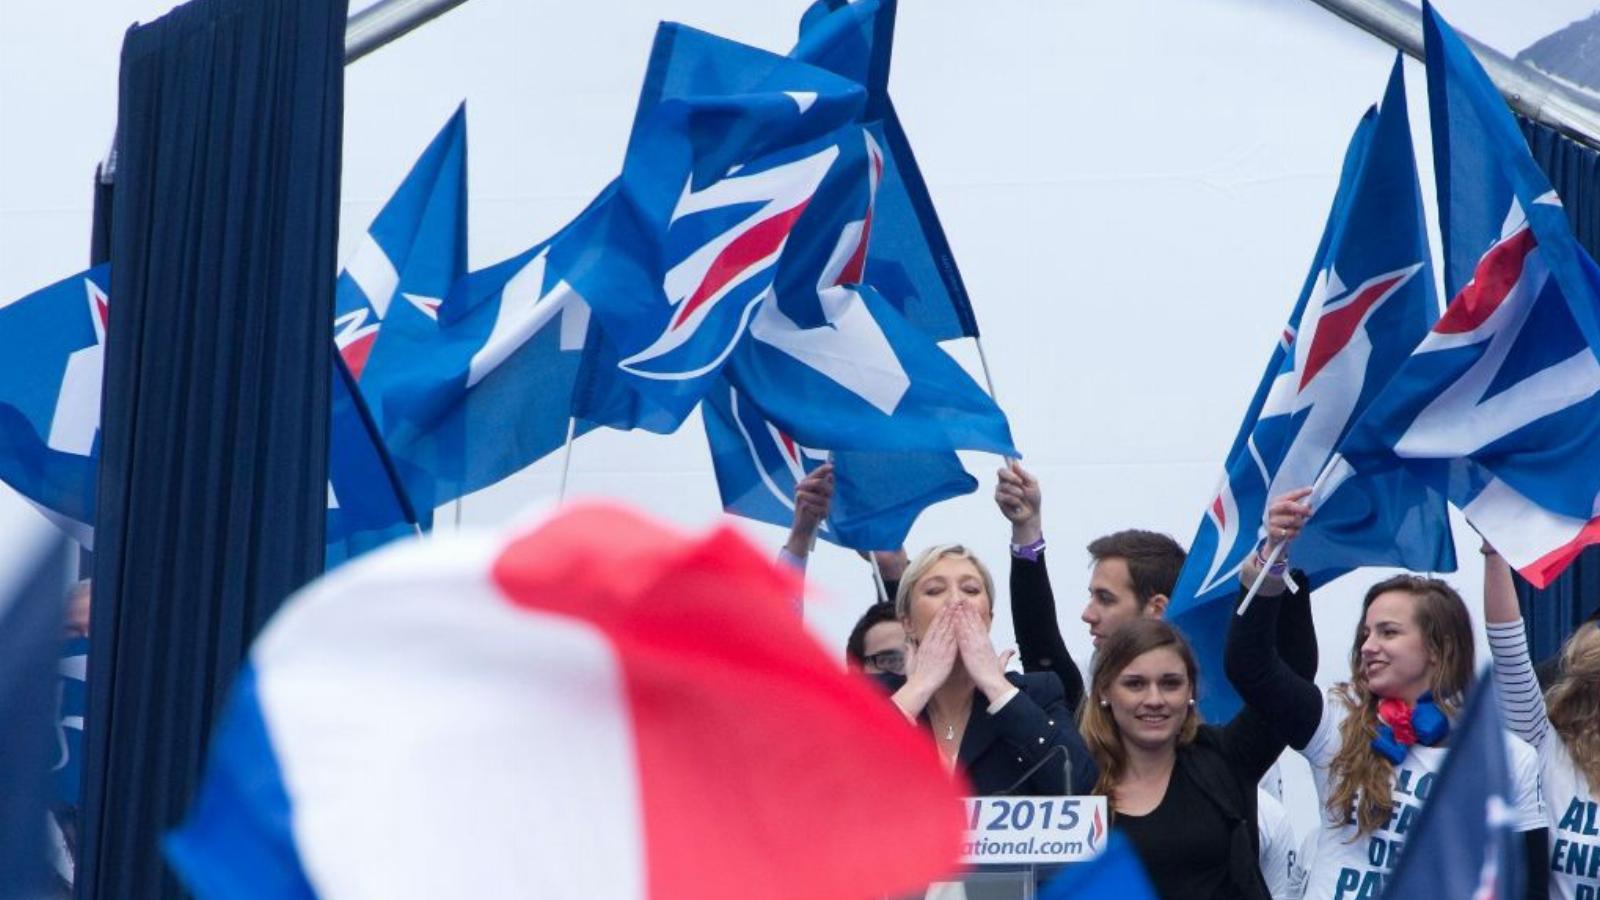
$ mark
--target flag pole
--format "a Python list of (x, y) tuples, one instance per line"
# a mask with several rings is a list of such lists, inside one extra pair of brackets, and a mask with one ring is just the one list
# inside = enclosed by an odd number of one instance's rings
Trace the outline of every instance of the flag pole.
[(875, 552), (868, 551), (867, 559), (871, 567), (874, 581), (880, 603), (889, 603), (892, 599), (888, 597), (886, 583), (883, 577)]
[[(974, 334), (972, 338), (977, 351), (988, 394), (997, 407), (999, 403), (991, 371), (980, 335)], [(1014, 457), (1007, 456), (1003, 457), (1009, 463), (1016, 461)]]
[(402, 512), (418, 537), (422, 537), (424, 533), (420, 525), (415, 509), (399, 476), (397, 469), (360, 390), (336, 346), (332, 352), (336, 373), (342, 379), (364, 428), (372, 441), (382, 467), (394, 491)]
[(461, 528), (462, 518), (462, 498), (458, 497), (454, 502), (454, 531), (459, 532)]
[(569, 416), (568, 427), (564, 445), (560, 480), (558, 488), (557, 505), (561, 505), (564, 501), (569, 479), (572, 450), (575, 437), (576, 416)]
[[(1246, 595), (1236, 610), (1236, 615), (1243, 616), (1263, 585), (1268, 571), (1282, 556), (1287, 543), (1280, 543), (1274, 546), (1266, 561), (1258, 573)], [(1342, 458), (1336, 452), (1329, 459), (1311, 486), (1311, 493), (1307, 499), (1312, 500), (1316, 498), (1319, 491), (1335, 467), (1335, 462)], [(1286, 571), (1284, 580), (1291, 590), (1297, 589)]]

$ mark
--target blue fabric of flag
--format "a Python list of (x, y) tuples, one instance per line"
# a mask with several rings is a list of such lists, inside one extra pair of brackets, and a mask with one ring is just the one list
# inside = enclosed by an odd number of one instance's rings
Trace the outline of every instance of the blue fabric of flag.
[(870, 286), (838, 286), (817, 293), (827, 309), (828, 328), (802, 328), (772, 305), (762, 305), (750, 325), (750, 338), (738, 348), (728, 369), (729, 381), (746, 396), (760, 398), (761, 407), (778, 427), (806, 446), (834, 449), (905, 452), (971, 449), (1018, 457), (1005, 415), (967, 373), (934, 342), (911, 325)]
[(48, 879), (45, 821), (53, 789), (48, 773), (56, 757), (56, 651), (60, 637), (68, 560), (67, 543), (25, 513), (4, 522), (7, 545), (0, 553), (0, 722), (5, 722), (6, 736), (0, 743), (0, 835), (0, 899), (25, 900), (45, 896)]
[(420, 523), (398, 466), (389, 454), (356, 384), (343, 359), (335, 354), (330, 382), (329, 487), (330, 496), (326, 530), (326, 567), (330, 569), (373, 548), (413, 534)]
[(291, 805), (261, 710), (255, 668), (247, 663), (233, 681), (232, 697), (211, 740), (206, 773), (194, 803), (181, 827), (169, 833), (163, 843), (164, 854), (190, 892), (200, 898), (238, 898), (242, 900), (313, 900), (317, 896), (302, 868), (291, 825)]
[(1069, 867), (1067, 871), (1049, 883), (1040, 894), (1040, 900), (1156, 900), (1157, 895), (1130, 843), (1114, 830), (1109, 836), (1106, 849), (1100, 856), (1089, 862)]
[[(644, 399), (641, 407), (666, 412), (664, 419), (621, 423), (661, 431), (675, 428), (705, 393), (741, 338), (754, 309), (776, 284), (815, 282), (844, 221), (859, 217), (866, 195), (865, 172), (835, 171), (842, 145), (859, 139), (858, 118), (865, 94), (860, 87), (821, 69), (668, 22), (658, 30), (622, 172), (608, 201), (578, 220), (552, 253), (558, 256), (572, 244), (560, 274), (593, 309), (597, 325), (616, 349), (618, 378)], [(780, 293), (777, 301), (791, 317), (811, 327), (823, 324), (816, 301), (797, 291)]]
[(375, 218), (338, 277), (335, 296), (335, 339), (353, 374), (360, 380), (379, 333), (393, 309), (403, 314), (409, 309), (418, 311), (443, 298), (466, 270), (467, 212), (466, 173), (467, 133), (464, 102), (433, 138)]
[(1439, 489), (1537, 587), (1548, 583), (1587, 545), (1600, 541), (1594, 500), (1600, 493), (1600, 284), (1593, 261), (1576, 242), (1560, 202), (1530, 154), (1508, 108), (1468, 48), (1429, 5), (1424, 28), (1435, 163), (1451, 305), (1347, 439), (1341, 452), (1354, 469), (1364, 472), (1401, 468)]
[(1388, 878), (1383, 892), (1386, 897), (1482, 897), (1515, 898), (1523, 895), (1524, 877), (1521, 835), (1514, 833), (1516, 792), (1512, 783), (1507, 755), (1507, 737), (1498, 712), (1492, 673), (1487, 668), (1478, 682), (1462, 716), (1453, 725), (1450, 736), (1450, 749), (1393, 874)]
[(885, 152), (885, 163), (874, 211), (876, 226), (866, 262), (872, 284), (920, 330), (939, 341), (980, 334), (968, 294), (926, 184), (887, 88), (897, 6), (896, 0), (817, 0), (802, 17), (799, 39), (789, 56), (811, 63), (863, 85), (868, 91), (861, 121)]
[[(1312, 484), (1334, 456), (1336, 447), (1438, 317), (1406, 110), (1401, 60), (1396, 58), (1380, 110), (1369, 111), (1359, 124), (1347, 150), (1340, 183), (1312, 267), (1227, 458), (1222, 486), (1203, 516), (1168, 612), (1193, 643), (1204, 671), (1220, 673), (1228, 619), (1238, 592), (1238, 571), (1263, 535), (1265, 509), (1274, 496)], [(1345, 479), (1318, 495), (1316, 512), (1290, 551), (1291, 564), (1307, 573), (1314, 588), (1360, 565), (1393, 565), (1420, 571), (1453, 571), (1456, 566), (1444, 495), (1399, 470)], [(1223, 679), (1210, 679), (1203, 698), (1205, 716), (1218, 722), (1230, 718), (1240, 707), (1238, 696)]]
[(51, 766), (54, 789), (54, 803), (75, 809), (80, 805), (82, 785), (82, 739), (87, 700), (86, 691), (86, 671), (89, 640), (83, 635), (64, 640), (60, 646), (58, 671), (59, 697), (56, 718), (56, 754)]
[[(827, 541), (856, 550), (886, 550), (901, 547), (914, 521), (926, 507), (945, 499), (973, 492), (977, 486), (954, 453), (884, 453), (846, 451), (830, 454), (835, 467), (835, 486), (829, 515), (817, 533)], [(728, 384), (708, 394), (702, 409), (721, 497), (727, 512), (779, 526), (789, 526), (794, 515), (793, 496), (799, 479), (829, 460), (830, 453), (802, 446), (769, 422), (757, 404)]]
[(99, 404), (110, 266), (103, 263), (0, 307), (0, 478), (49, 515), (67, 534), (86, 544), (91, 543), (99, 449)]

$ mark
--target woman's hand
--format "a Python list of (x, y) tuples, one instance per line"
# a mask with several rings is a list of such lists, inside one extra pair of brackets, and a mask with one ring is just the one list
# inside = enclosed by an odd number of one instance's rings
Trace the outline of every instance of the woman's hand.
[[(1263, 560), (1273, 560), (1275, 569), (1282, 568), (1278, 564), (1288, 564), (1288, 547), (1301, 533), (1313, 510), (1305, 501), (1313, 491), (1309, 487), (1291, 491), (1277, 497), (1269, 505), (1265, 515), (1266, 535), (1261, 546), (1245, 558), (1240, 569), (1240, 581), (1247, 587), (1254, 584), (1261, 570)], [(1262, 585), (1261, 594), (1272, 596), (1280, 593), (1284, 590), (1280, 572), (1278, 577), (1269, 577)], [(1277, 557), (1272, 557), (1276, 549)], [(1269, 576), (1275, 574), (1269, 570)]]
[(1005, 667), (1012, 653), (997, 655), (991, 642), (987, 626), (975, 607), (968, 603), (960, 602), (947, 608), (954, 611), (955, 634), (961, 660), (974, 683), (992, 704), (1014, 688), (1005, 676)]
[(956, 628), (953, 605), (946, 605), (934, 617), (920, 640), (908, 642), (906, 665), (906, 682), (893, 696), (894, 701), (908, 718), (917, 719), (933, 695), (949, 678), (958, 655)]

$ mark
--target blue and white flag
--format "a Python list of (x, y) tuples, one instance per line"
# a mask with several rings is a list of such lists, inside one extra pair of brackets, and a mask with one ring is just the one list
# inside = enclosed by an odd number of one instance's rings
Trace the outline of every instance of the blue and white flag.
[[(496, 483), (563, 445), (573, 414), (575, 395), (591, 344), (589, 307), (559, 272), (571, 245), (563, 243), (567, 229), (553, 239), (461, 280), (440, 306), (437, 322), (385, 333), (377, 345), (361, 387), (382, 420), (385, 439), (399, 466), (413, 473), (406, 479), (434, 505)], [(589, 423), (574, 422), (577, 435), (589, 430)], [(585, 221), (594, 206), (573, 224)], [(597, 402), (596, 416), (607, 406)]]
[(400, 313), (396, 320), (404, 322), (408, 311), (432, 319), (443, 297), (466, 271), (467, 209), (466, 176), (467, 135), (464, 102), (434, 137), (372, 223), (337, 278), (335, 306), (335, 341), (352, 374), (360, 381), (377, 338), (393, 311)]
[[(568, 241), (575, 249), (559, 274), (592, 307), (598, 327), (615, 346), (617, 376), (650, 407), (666, 412), (664, 421), (620, 423), (624, 427), (675, 428), (708, 390), (741, 339), (758, 306), (785, 282), (815, 282), (844, 222), (857, 219), (867, 204), (866, 157), (843, 146), (860, 143), (859, 115), (865, 94), (859, 86), (816, 67), (667, 22), (658, 31), (622, 173), (606, 200), (573, 224), (551, 252), (559, 257)], [(825, 324), (814, 297), (778, 291), (777, 303), (807, 328)]]
[(1346, 471), (1404, 470), (1434, 486), (1532, 583), (1543, 588), (1587, 546), (1600, 541), (1600, 270), (1576, 241), (1560, 201), (1533, 159), (1504, 101), (1469, 50), (1430, 6), (1425, 9), (1425, 39), (1436, 172), (1450, 305), (1341, 447)]
[(104, 263), (0, 307), (0, 480), (10, 485), (79, 543), (91, 548), (99, 447), (100, 399), (108, 309), (109, 265)]
[(0, 899), (44, 897), (49, 875), (46, 823), (53, 792), (50, 768), (57, 759), (57, 654), (63, 626), (69, 555), (66, 542), (27, 512), (0, 511), (0, 532), (7, 537), (0, 545), (0, 722), (4, 722), (5, 738), (0, 741), (0, 835)]
[(325, 532), (325, 567), (330, 569), (362, 553), (416, 532), (422, 521), (413, 505), (401, 471), (388, 449), (341, 354), (334, 353), (330, 382), (329, 495)]
[[(913, 523), (925, 508), (942, 500), (973, 492), (978, 485), (953, 453), (886, 453), (844, 451), (832, 454), (835, 470), (835, 486), (829, 514), (817, 534), (832, 543), (858, 550), (884, 550), (902, 547)], [(801, 445), (766, 418), (757, 405), (726, 383), (707, 396), (702, 410), (721, 497), (727, 512), (785, 527), (793, 521), (795, 488), (802, 478), (829, 459), (830, 453)]]
[[(1401, 62), (1396, 59), (1380, 111), (1368, 111), (1351, 140), (1339, 189), (1307, 281), (1279, 340), (1226, 461), (1220, 489), (1203, 516), (1168, 612), (1196, 647), (1206, 671), (1221, 671), (1221, 658), (1241, 566), (1264, 535), (1265, 510), (1273, 497), (1314, 483), (1342, 439), (1438, 317), (1406, 109)], [(1360, 565), (1393, 565), (1420, 571), (1454, 571), (1455, 562), (1444, 497), (1402, 471), (1341, 481), (1335, 491), (1319, 493), (1315, 514), (1291, 549), (1291, 563), (1318, 586)], [(1213, 679), (1204, 698), (1206, 717), (1224, 721), (1240, 708), (1238, 697), (1223, 679)]]
[(1383, 897), (1429, 897), (1510, 900), (1524, 895), (1523, 844), (1517, 826), (1517, 796), (1507, 756), (1508, 738), (1500, 719), (1491, 671), (1484, 670), (1464, 712), (1451, 729), (1448, 753), (1397, 865), (1383, 887)]
[(938, 341), (979, 334), (968, 294), (924, 180), (887, 90), (897, 0), (816, 0), (802, 18), (799, 40), (789, 56), (819, 66), (860, 84), (868, 91), (861, 122), (883, 151), (883, 165), (873, 210), (876, 227), (865, 261), (871, 284), (921, 331)]

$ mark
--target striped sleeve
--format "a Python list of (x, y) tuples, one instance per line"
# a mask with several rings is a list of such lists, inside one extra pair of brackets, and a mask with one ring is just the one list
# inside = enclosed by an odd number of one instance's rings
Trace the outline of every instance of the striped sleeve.
[(1487, 639), (1493, 658), (1499, 705), (1507, 729), (1534, 747), (1541, 749), (1549, 729), (1546, 707), (1529, 654), (1523, 621), (1519, 617), (1516, 621), (1487, 624)]

